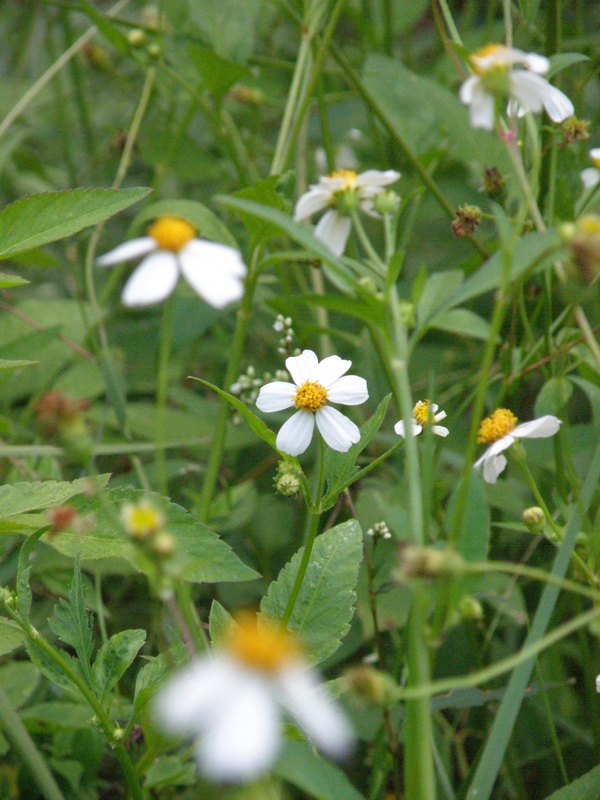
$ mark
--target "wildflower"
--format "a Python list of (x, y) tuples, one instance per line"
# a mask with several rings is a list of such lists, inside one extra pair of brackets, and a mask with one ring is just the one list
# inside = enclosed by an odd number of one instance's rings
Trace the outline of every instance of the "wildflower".
[(173, 292), (181, 272), (196, 293), (215, 308), (221, 308), (241, 298), (244, 290), (243, 279), (246, 273), (246, 268), (237, 250), (229, 246), (196, 238), (196, 230), (188, 221), (175, 217), (164, 216), (156, 220), (147, 231), (148, 235), (123, 243), (96, 260), (99, 267), (109, 266), (142, 256), (146, 256), (127, 281), (122, 294), (122, 302), (129, 307), (150, 305), (162, 301)]
[[(573, 114), (574, 109), (570, 100), (560, 91), (541, 76), (547, 72), (550, 66), (549, 60), (543, 56), (496, 44), (490, 44), (478, 50), (469, 57), (475, 74), (470, 76), (461, 86), (459, 95), (462, 102), (470, 106), (470, 121), (473, 126), (490, 130), (494, 128), (497, 98), (510, 98), (518, 103), (520, 116), (527, 111), (538, 113), (544, 108), (553, 121), (560, 122)], [(522, 64), (526, 69), (515, 70), (514, 65)]]
[(477, 206), (467, 204), (458, 207), (451, 225), (452, 230), (455, 236), (462, 236), (471, 235), (481, 220), (481, 211)]
[(594, 166), (583, 170), (580, 174), (580, 176), (585, 188), (592, 188), (597, 185), (600, 180), (600, 148), (593, 148), (589, 154), (594, 164)]
[(502, 453), (521, 438), (544, 438), (554, 435), (558, 430), (562, 421), (552, 415), (546, 415), (531, 421), (517, 425), (517, 418), (507, 409), (499, 408), (491, 416), (483, 420), (478, 431), (477, 442), (490, 445), (483, 455), (474, 463), (475, 468), (483, 467), (483, 477), (486, 482), (495, 484), (498, 476), (506, 468), (507, 460)]
[(267, 770), (277, 757), (281, 743), (281, 710), (288, 712), (318, 747), (331, 756), (342, 757), (350, 750), (353, 738), (346, 718), (335, 704), (329, 702), (314, 673), (308, 670), (295, 641), (288, 633), (264, 624), (257, 625), (255, 617), (246, 615), (232, 626), (222, 648), (214, 655), (203, 655), (174, 677), (158, 694), (155, 701), (156, 716), (163, 728), (173, 734), (191, 734), (197, 737), (196, 754), (199, 767), (208, 778), (217, 781), (242, 781), (254, 779)]
[(136, 503), (126, 503), (121, 510), (121, 520), (127, 535), (134, 539), (141, 541), (153, 536), (163, 529), (165, 522), (165, 518), (161, 511), (156, 508), (146, 499), (143, 499)]
[(297, 456), (306, 450), (311, 440), (315, 422), (324, 440), (331, 448), (340, 452), (346, 452), (352, 445), (360, 440), (360, 431), (355, 424), (335, 409), (329, 406), (330, 402), (353, 405), (365, 402), (369, 396), (365, 379), (352, 375), (344, 376), (352, 361), (343, 360), (337, 355), (330, 356), (319, 362), (315, 353), (310, 350), (304, 350), (301, 355), (287, 358), (285, 365), (295, 383), (276, 381), (262, 387), (256, 405), (263, 412), (276, 412), (294, 406), (299, 410), (281, 427), (275, 443), (279, 450), (293, 456)]
[[(450, 431), (445, 427), (434, 424), (446, 418), (447, 414), (443, 411), (437, 412), (439, 405), (430, 403), (428, 399), (423, 401), (418, 401), (413, 409), (411, 421), (413, 436), (418, 435), (426, 427), (432, 423), (432, 433), (446, 438)], [(404, 420), (400, 420), (394, 427), (395, 432), (406, 439), (405, 432)]]
[(315, 235), (328, 246), (336, 256), (341, 256), (344, 252), (351, 228), (351, 212), (359, 206), (367, 213), (373, 213), (373, 199), (384, 187), (398, 180), (401, 174), (394, 170), (381, 171), (377, 170), (369, 170), (359, 174), (352, 170), (345, 169), (334, 172), (327, 176), (321, 176), (318, 183), (310, 186), (297, 202), (294, 215), (296, 220), (305, 219), (320, 211), (327, 209), (315, 229)]

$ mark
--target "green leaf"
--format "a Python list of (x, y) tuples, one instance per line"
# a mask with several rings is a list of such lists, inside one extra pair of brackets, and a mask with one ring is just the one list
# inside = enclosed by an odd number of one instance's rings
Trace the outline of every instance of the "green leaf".
[(275, 450), (277, 450), (276, 445), (276, 436), (274, 432), (270, 430), (262, 420), (256, 415), (239, 399), (205, 380), (191, 376), (192, 380), (196, 380), (209, 387), (225, 399), (238, 410), (247, 421), (255, 433)]
[(47, 528), (40, 528), (29, 536), (21, 546), (19, 554), (17, 573), (17, 610), (23, 619), (28, 619), (32, 601), (32, 595), (29, 583), (29, 578), (31, 569), (28, 565), (31, 554), (36, 544)]
[[(60, 687), (69, 691), (76, 691), (79, 695), (79, 689), (71, 680), (69, 676), (46, 654), (46, 652), (31, 640), (27, 639), (25, 642), (25, 648), (30, 659), (44, 675), (48, 680)], [(85, 678), (79, 662), (71, 656), (68, 652), (61, 650), (61, 656), (80, 677)]]
[(364, 800), (363, 795), (353, 786), (340, 768), (318, 756), (313, 749), (303, 742), (285, 740), (282, 753), (272, 771), (276, 775), (294, 785), (302, 792), (317, 800)]
[(193, 43), (187, 46), (189, 54), (199, 74), (202, 81), (219, 103), (231, 87), (237, 82), (252, 80), (252, 75), (249, 69), (240, 63), (223, 58), (208, 48)]
[[(474, 471), (470, 477), (469, 486), (457, 547), (458, 551), (466, 561), (475, 562), (487, 560), (490, 532), (490, 524), (488, 504), (484, 481), (480, 474)], [(454, 527), (457, 510), (456, 505), (461, 493), (462, 480), (454, 490), (449, 503), (445, 523), (446, 531), (450, 535)]]
[(549, 80), (560, 71), (575, 64), (590, 60), (589, 56), (575, 52), (553, 54), (550, 58), (550, 68), (544, 77)]
[(232, 627), (236, 625), (235, 621), (231, 615), (217, 600), (213, 600), (211, 606), (209, 617), (209, 629), (211, 644), (218, 647), (220, 646)]
[(568, 377), (552, 377), (543, 385), (537, 396), (535, 403), (535, 418), (547, 414), (558, 415), (561, 413), (572, 396), (573, 390), (573, 385), (571, 381)]
[(134, 716), (137, 716), (158, 688), (174, 669), (186, 663), (189, 659), (189, 654), (186, 647), (182, 644), (172, 647), (164, 653), (149, 659), (148, 663), (143, 666), (138, 673), (136, 680), (134, 698)]
[(295, 295), (274, 299), (271, 304), (280, 311), (287, 313), (292, 313), (300, 307), (305, 305), (322, 307), (329, 310), (343, 313), (361, 320), (370, 325), (385, 323), (385, 305), (381, 300), (371, 295), (361, 295), (360, 299), (338, 295)]
[(89, 728), (92, 722), (93, 710), (87, 705), (69, 702), (56, 701), (40, 703), (21, 711), (21, 718), (30, 732), (45, 732)]
[(91, 478), (82, 478), (71, 482), (65, 481), (47, 481), (31, 483), (17, 483), (0, 487), (0, 519), (4, 519), (31, 511), (46, 508), (64, 503), (76, 495), (89, 491), (95, 485), (98, 489), (105, 485), (109, 477), (107, 474), (98, 476), (93, 483)]
[[(327, 531), (316, 538), (304, 580), (289, 623), (289, 628), (299, 634), (310, 660), (315, 664), (334, 654), (349, 629), (354, 610), (358, 572), (362, 557), (362, 533), (357, 520), (350, 520)], [(298, 570), (305, 548), (301, 548), (279, 574), (278, 578), (270, 585), (268, 592), (261, 602), (261, 615), (277, 621), (282, 619)]]
[(22, 644), (26, 636), (24, 631), (13, 621), (0, 617), (0, 656), (11, 652)]
[[(235, 193), (233, 196), (258, 203), (263, 206), (277, 209), (284, 213), (288, 212), (285, 200), (276, 190), (280, 179), (280, 175), (273, 175)], [(247, 229), (252, 243), (250, 249), (259, 244), (279, 235), (279, 227), (267, 221), (258, 222), (254, 215), (237, 210)]]
[(52, 631), (65, 643), (75, 649), (88, 683), (92, 684), (91, 659), (93, 648), (93, 637), (90, 617), (86, 608), (84, 588), (81, 576), (80, 560), (78, 556), (75, 562), (73, 578), (67, 601), (63, 597), (54, 608), (54, 617), (49, 619), (48, 623)]
[(124, 54), (128, 54), (131, 49), (127, 39), (109, 19), (98, 11), (89, 0), (78, 0), (82, 10), (90, 19), (106, 39), (118, 50)]
[(224, 244), (239, 249), (237, 242), (226, 226), (221, 221), (207, 206), (195, 200), (175, 199), (169, 199), (156, 202), (145, 206), (134, 219), (131, 226), (131, 231), (139, 231), (148, 222), (162, 216), (175, 216), (187, 220), (196, 230), (199, 237)]
[(441, 330), (460, 336), (468, 336), (486, 341), (489, 337), (490, 327), (489, 323), (479, 315), (467, 309), (461, 308), (459, 309), (451, 309), (438, 314), (429, 320), (427, 327), (429, 328)]
[(428, 321), (450, 296), (459, 288), (463, 281), (464, 276), (461, 270), (451, 270), (432, 274), (428, 277), (422, 289), (416, 310), (418, 326), (424, 326)]
[(545, 800), (598, 800), (598, 796), (600, 783), (600, 764), (581, 777), (548, 796)]
[(27, 284), (30, 282), (20, 276), (15, 276), (0, 272), (0, 289), (10, 288), (16, 286)]
[(143, 786), (147, 789), (162, 786), (191, 786), (197, 782), (196, 767), (195, 763), (191, 761), (182, 761), (182, 756), (166, 756), (155, 760), (147, 770)]
[[(17, 709), (24, 705), (34, 692), (39, 684), (41, 676), (39, 671), (35, 665), (27, 661), (16, 661), (0, 666), (0, 686), (5, 692), (12, 706)], [(0, 630), (0, 642), (3, 642), (3, 634)]]
[(0, 359), (0, 370), (10, 370), (20, 368), (26, 366), (30, 366), (39, 363), (35, 361), (14, 359), (11, 360), (7, 359)]
[(102, 700), (118, 681), (133, 662), (146, 640), (146, 631), (139, 629), (126, 630), (111, 636), (109, 640), (102, 645), (96, 657), (92, 670), (92, 681), (97, 694)]
[(260, 17), (266, 13), (266, 6), (259, 0), (221, 0), (217, 3), (212, 0), (187, 0), (190, 17), (200, 30), (219, 56), (244, 61), (251, 55), (254, 47), (254, 28)]
[(144, 188), (122, 189), (80, 188), (77, 189), (33, 195), (21, 199), (4, 208), (0, 213), (0, 257), (24, 251), (74, 234), (115, 214), (147, 196), (151, 190)]

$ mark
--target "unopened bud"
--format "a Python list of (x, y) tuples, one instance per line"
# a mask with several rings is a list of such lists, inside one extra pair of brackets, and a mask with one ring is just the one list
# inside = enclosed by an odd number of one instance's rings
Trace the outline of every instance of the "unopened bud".
[(460, 600), (458, 606), (459, 613), (463, 619), (481, 620), (484, 615), (482, 604), (478, 599), (470, 595), (465, 595)]
[(373, 199), (373, 205), (376, 212), (382, 215), (388, 214), (389, 215), (395, 214), (398, 210), (400, 202), (400, 198), (397, 193), (392, 190), (385, 190), (378, 193)]
[(533, 506), (524, 510), (522, 514), (522, 520), (531, 532), (538, 532), (544, 527), (545, 519), (545, 515), (542, 509), (537, 506)]
[(423, 547), (407, 543), (400, 548), (399, 565), (395, 573), (396, 579), (400, 582), (405, 582), (414, 578), (433, 578), (450, 577), (460, 575), (463, 570), (463, 558), (455, 550), (448, 548), (443, 550)]
[(296, 476), (287, 474), (289, 475), (283, 475), (276, 481), (276, 488), (279, 493), (286, 497), (294, 497), (300, 489), (300, 481)]
[(151, 548), (156, 554), (162, 557), (167, 557), (173, 555), (176, 549), (176, 542), (173, 536), (167, 531), (162, 531), (153, 536), (151, 543)]
[(401, 319), (407, 329), (411, 329), (415, 327), (416, 319), (415, 304), (409, 301), (399, 300), (398, 306)]
[(127, 40), (131, 46), (137, 48), (142, 47), (146, 43), (147, 39), (146, 35), (144, 31), (140, 29), (131, 29), (127, 34)]
[(396, 702), (398, 695), (398, 686), (391, 676), (368, 665), (360, 665), (349, 669), (344, 673), (343, 682), (347, 692), (353, 697), (359, 700), (380, 706), (387, 706)]

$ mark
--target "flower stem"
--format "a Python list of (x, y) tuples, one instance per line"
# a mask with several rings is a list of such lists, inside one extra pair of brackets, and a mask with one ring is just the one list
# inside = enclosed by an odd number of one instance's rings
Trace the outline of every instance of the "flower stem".
[(155, 432), (157, 448), (155, 457), (156, 473), (156, 481), (159, 492), (163, 495), (167, 494), (168, 484), (166, 472), (166, 455), (165, 451), (166, 433), (166, 408), (169, 378), (169, 362), (172, 342), (173, 324), (173, 300), (172, 296), (165, 300), (162, 311), (156, 397), (156, 411), (157, 415)]

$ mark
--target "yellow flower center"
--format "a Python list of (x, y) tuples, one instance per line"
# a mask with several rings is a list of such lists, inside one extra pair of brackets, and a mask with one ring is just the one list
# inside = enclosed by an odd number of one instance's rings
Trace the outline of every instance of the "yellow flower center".
[(489, 57), (495, 54), (500, 54), (508, 49), (502, 44), (489, 44), (480, 48), (470, 55), (469, 59), (475, 73), (479, 75), (483, 75), (496, 70), (507, 71), (510, 65), (499, 60), (494, 62), (489, 66), (482, 66), (480, 61)]
[(196, 234), (196, 229), (187, 221), (177, 217), (164, 216), (159, 218), (152, 224), (148, 230), (148, 236), (152, 237), (158, 244), (161, 250), (169, 250), (176, 253), (191, 240), (195, 238)]
[(130, 536), (135, 539), (143, 540), (154, 534), (164, 526), (165, 522), (163, 514), (149, 503), (143, 501), (136, 504), (128, 504), (124, 505), (121, 511), (121, 517), (126, 533)]
[(517, 418), (510, 410), (501, 408), (495, 411), (490, 417), (486, 418), (482, 421), (478, 431), (477, 438), (477, 443), (491, 444), (497, 441), (513, 431), (517, 422)]
[(350, 189), (354, 189), (356, 186), (357, 173), (353, 170), (347, 169), (341, 169), (331, 173), (329, 177), (336, 178), (343, 178), (343, 185), (339, 191), (344, 191)]
[(586, 236), (595, 237), (600, 234), (600, 217), (594, 214), (589, 214), (583, 216), (577, 220), (577, 232)]
[(600, 170), (600, 157), (596, 157), (592, 158), (592, 161), (595, 167)]
[(226, 644), (227, 649), (234, 658), (246, 666), (265, 672), (277, 672), (287, 663), (298, 657), (299, 649), (294, 639), (285, 631), (281, 630), (273, 625), (263, 624), (259, 627), (255, 615), (247, 613), (236, 617), (236, 625), (231, 628)]
[(297, 389), (293, 399), (296, 408), (308, 410), (313, 412), (317, 411), (327, 403), (328, 392), (322, 385), (317, 382), (312, 382), (307, 380)]
[(427, 400), (417, 402), (413, 410), (413, 416), (417, 423), (424, 428), (433, 420), (433, 416), (430, 410), (430, 401)]

